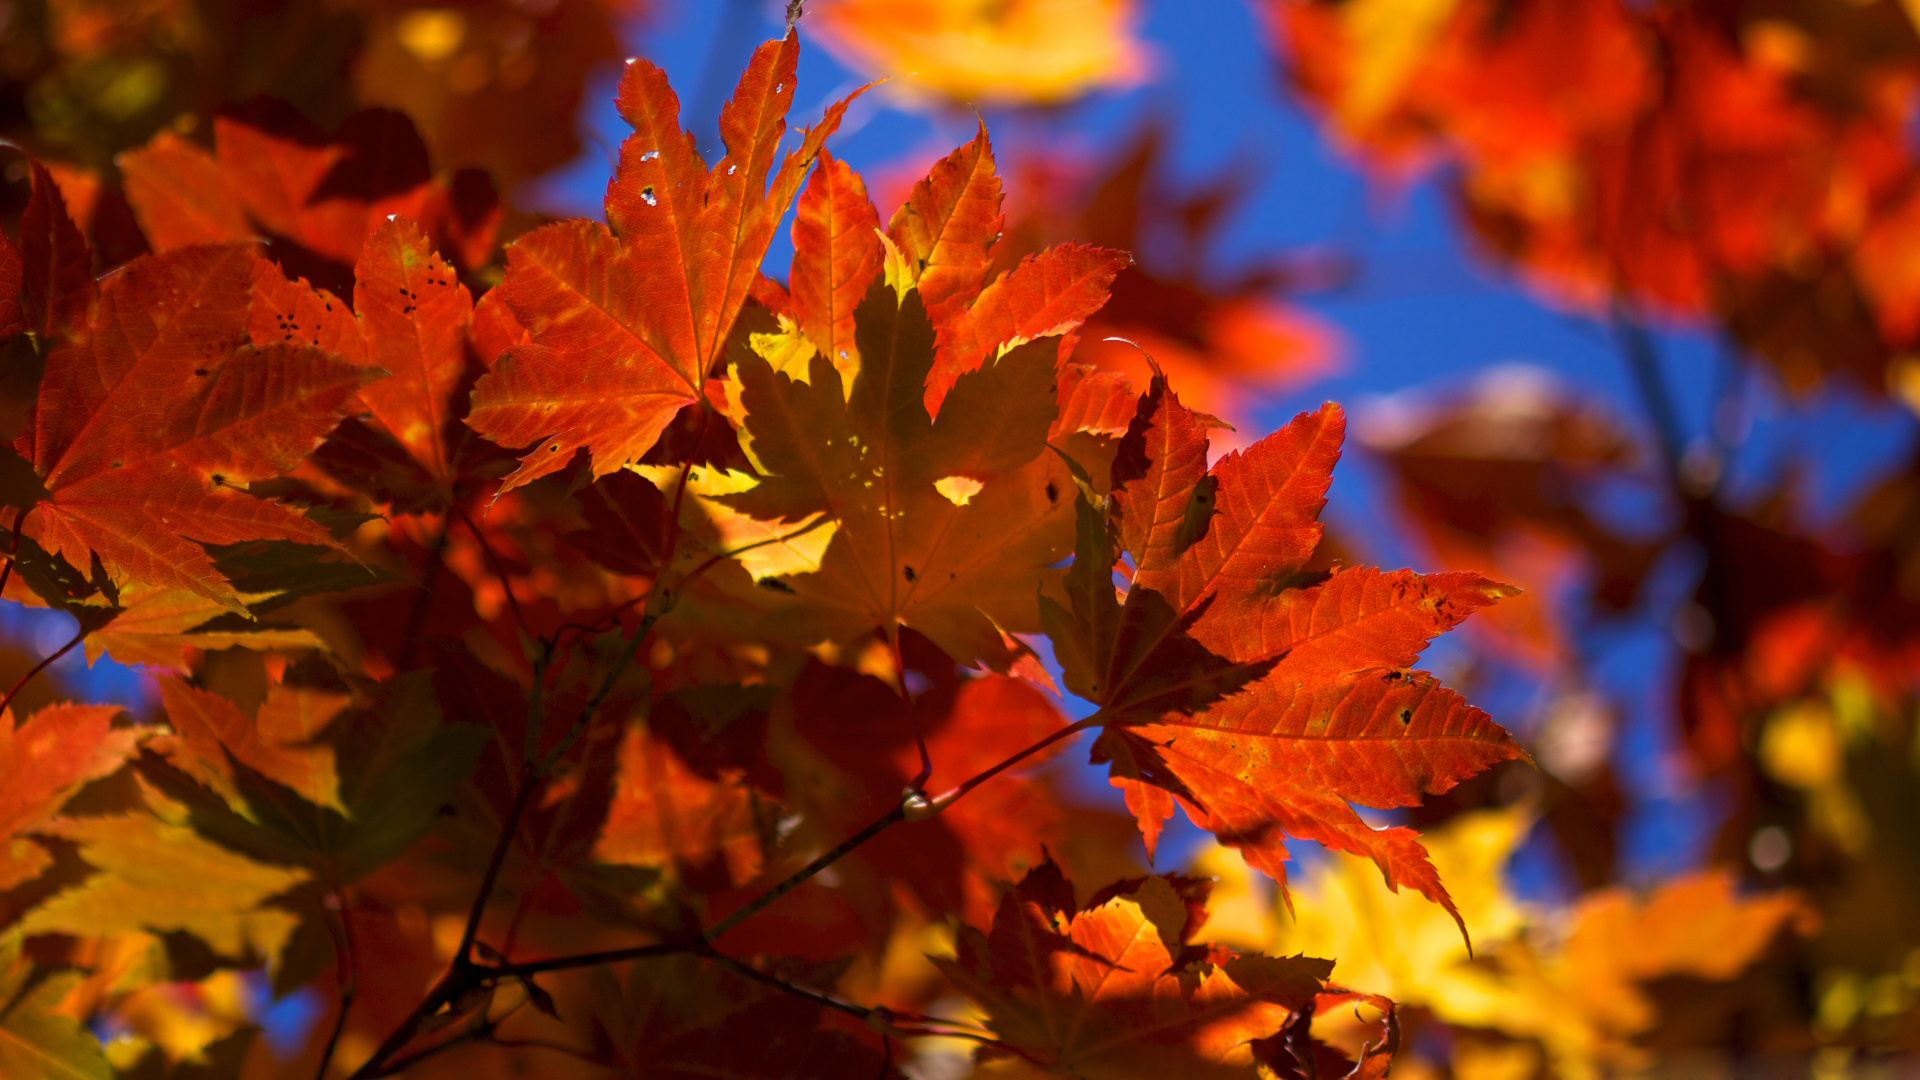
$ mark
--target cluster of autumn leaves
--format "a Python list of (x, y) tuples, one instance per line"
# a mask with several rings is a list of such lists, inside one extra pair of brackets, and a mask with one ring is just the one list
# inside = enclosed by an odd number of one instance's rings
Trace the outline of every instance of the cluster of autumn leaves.
[[(1521, 751), (1484, 715), (1411, 665), (1424, 643), (1506, 590), (1472, 574), (1431, 578), (1315, 565), (1319, 513), (1344, 426), (1332, 405), (1208, 467), (1208, 427), (1161, 378), (1145, 389), (1070, 360), (1074, 332), (1104, 301), (1126, 254), (1077, 244), (1053, 247), (988, 280), (1002, 199), (985, 131), (934, 167), (883, 230), (858, 175), (823, 151), (844, 101), (781, 155), (799, 53), (794, 34), (758, 49), (721, 119), (722, 161), (702, 162), (660, 69), (631, 61), (616, 101), (633, 129), (607, 193), (607, 225), (558, 221), (513, 241), (499, 283), (470, 299), (499, 216), (456, 177), (437, 177), (397, 114), (358, 113), (331, 139), (264, 111), (221, 117), (211, 150), (168, 134), (122, 157), (125, 199), (151, 250), (102, 277), (55, 174), (35, 162), (18, 238), (2, 245), (12, 356), (42, 368), (8, 461), (8, 599), (67, 611), (92, 651), (161, 670), (159, 718), (128, 724), (113, 707), (57, 704), (5, 722), (7, 977), (0, 1054), (8, 1075), (88, 1076), (197, 1067), (424, 1074), (440, 1069), (721, 1067), (746, 1075), (886, 1073), (904, 1035), (973, 1038), (983, 1064), (1074, 1073), (1308, 1068), (1313, 1011), (1349, 1000), (1322, 961), (1204, 945), (1206, 881), (1113, 874), (1038, 776), (1004, 777), (1088, 728), (1152, 845), (1175, 805), (1283, 882), (1287, 834), (1371, 858), (1387, 879), (1459, 915), (1411, 830), (1369, 828), (1347, 802), (1405, 806)], [(154, 1016), (152, 994), (264, 962), (275, 992), (318, 986), (326, 1012), (289, 1065), (210, 1016), (197, 1045)], [(1092, 717), (1067, 723), (1030, 645), (1044, 631)], [(758, 273), (770, 240), (797, 197), (794, 263), (785, 288)], [(936, 971), (911, 957), (947, 918), (969, 927)], [(1351, 1067), (1377, 1076), (1397, 1039), (1388, 1001), (1384, 1029)], [(1091, 879), (1076, 893), (1045, 843)], [(932, 1003), (956, 992), (973, 1010), (946, 1016)]]
[[(761, 45), (721, 115), (722, 160), (702, 161), (661, 70), (630, 60), (615, 104), (628, 125), (604, 220), (534, 224), (503, 207), (490, 176), (508, 184), (572, 153), (562, 125), (590, 59), (613, 57), (610, 4), (294, 7), (285, 19), (164, 2), (117, 20), (84, 3), (48, 5), (38, 50), (0, 50), (0, 76), (25, 87), (38, 147), (0, 245), (5, 599), (68, 614), (73, 635), (25, 661), (0, 724), (0, 1076), (400, 1075), (1069, 1076), (1595, 1076), (1703, 1046), (1787, 1051), (1912, 1037), (1896, 1018), (1916, 994), (1899, 905), (1913, 692), (1898, 543), (1838, 555), (1773, 509), (1736, 510), (1677, 443), (1665, 468), (1685, 520), (1669, 537), (1620, 536), (1569, 493), (1639, 466), (1632, 432), (1587, 403), (1489, 390), (1397, 431), (1361, 430), (1400, 482), (1404, 515), (1446, 573), (1346, 567), (1318, 520), (1348, 419), (1331, 404), (1258, 439), (1190, 406), (1230, 414), (1320, 333), (1272, 299), (1302, 268), (1272, 264), (1230, 281), (1195, 269), (1232, 190), (1159, 191), (1151, 132), (1089, 185), (1027, 161), (1013, 175), (1063, 208), (1005, 192), (985, 130), (930, 168), (883, 220), (859, 175), (825, 149), (849, 102), (795, 133), (796, 37)], [(1901, 50), (1831, 56), (1811, 13), (1573, 4), (1268, 4), (1298, 90), (1342, 136), (1395, 169), (1454, 160), (1469, 225), (1561, 302), (1612, 305), (1622, 338), (1646, 346), (1646, 314), (1716, 318), (1798, 386), (1840, 367), (1899, 392), (1903, 293), (1884, 235), (1899, 224)], [(1681, 703), (1696, 759), (1739, 792), (1722, 856), (1806, 888), (1745, 895), (1725, 870), (1685, 876), (1641, 897), (1609, 886), (1620, 803), (1610, 769), (1562, 749), (1591, 677), (1541, 584), (1591, 571), (1596, 614), (1630, 607), (1664, 547), (1706, 552), (1698, 605), (1719, 633), (1690, 647)], [(1143, 74), (1127, 3), (870, 4), (846, 1), (809, 14), (832, 48), (934, 95), (1049, 101)], [(1507, 732), (1415, 663), (1425, 645), (1480, 610), (1471, 627), (1557, 688), (1536, 772)], [(77, 648), (154, 674), (153, 709), (55, 703), (53, 659)], [(1503, 870), (1539, 818), (1590, 891), (1556, 914), (1516, 903)], [(1089, 731), (1126, 815), (1085, 807), (1042, 762)], [(1176, 811), (1220, 840), (1182, 874), (1139, 864)], [(1880, 537), (1903, 537), (1912, 493), (1897, 483), (1870, 499)], [(1862, 50), (1893, 4), (1857, 5), (1838, 39)], [(1791, 839), (1787, 876), (1746, 849), (1757, 827)], [(783, 285), (760, 270), (791, 209), (794, 258)], [(318, 1013), (273, 1039), (269, 994)], [(206, 127), (123, 137), (185, 107)], [(1330, 849), (1289, 876), (1289, 836)], [(1126, 250), (1176, 234), (1185, 258)], [(297, 40), (318, 66), (266, 63)], [(1833, 359), (1830, 319), (1864, 349)], [(283, 97), (208, 113), (199, 98)], [(1703, 231), (1694, 203), (1730, 209)]]

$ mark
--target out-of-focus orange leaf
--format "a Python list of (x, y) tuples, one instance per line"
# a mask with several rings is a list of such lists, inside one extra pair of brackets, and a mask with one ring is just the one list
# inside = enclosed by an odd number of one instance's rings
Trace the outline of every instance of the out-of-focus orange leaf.
[(808, 27), (821, 33), (825, 47), (841, 61), (872, 76), (898, 79), (902, 97), (978, 106), (1055, 104), (1096, 89), (1134, 84), (1148, 76), (1152, 58), (1135, 33), (1139, 15), (1134, 0), (1004, 0), (986, 5), (966, 0), (826, 0), (808, 9)]
[(24, 1080), (106, 1080), (114, 1074), (96, 1039), (84, 1026), (60, 1010), (61, 1001), (81, 980), (81, 974), (69, 972), (55, 974), (48, 978), (35, 979), (36, 966), (22, 960), (20, 935), (10, 933), (0, 939), (0, 1067), (10, 1077), (20, 1077)]
[(479, 167), (508, 187), (576, 158), (582, 145), (573, 124), (555, 120), (577, 116), (591, 73), (612, 67), (620, 55), (619, 22), (642, 16), (647, 5), (639, 0), (561, 0), (535, 5), (494, 0), (450, 6), (427, 6), (390, 0), (358, 0), (350, 6), (365, 14), (365, 42), (351, 72), (360, 103), (404, 110), (419, 128), (438, 161)]
[(1468, 226), (1555, 302), (1603, 312), (1619, 301), (1648, 312), (1716, 316), (1801, 393), (1833, 374), (1856, 375), (1872, 393), (1886, 390), (1886, 369), (1916, 332), (1916, 278), (1898, 256), (1914, 219), (1910, 177), (1915, 159), (1908, 130), (1920, 60), (1911, 28), (1891, 3), (1841, 8), (1818, 4), (1681, 8), (1572, 0), (1370, 0), (1357, 4), (1271, 0), (1265, 7), (1297, 88), (1364, 157), (1400, 173), (1435, 162), (1458, 163), (1456, 187)]
[[(161, 588), (130, 581), (119, 588), (118, 612), (108, 625), (89, 634), (83, 643), (90, 665), (107, 655), (118, 663), (183, 674), (189, 669), (189, 649), (251, 648), (256, 650), (318, 648), (324, 644), (310, 629), (253, 622), (243, 627), (226, 625), (213, 629), (202, 628), (231, 610), (211, 598), (189, 590)], [(274, 594), (240, 593), (241, 602), (250, 606), (272, 599)]]
[(1590, 515), (1580, 500), (1605, 477), (1628, 475), (1639, 460), (1634, 443), (1618, 419), (1535, 369), (1510, 366), (1492, 370), (1450, 401), (1431, 401), (1431, 393), (1409, 393), (1380, 403), (1361, 415), (1359, 438), (1368, 449), (1386, 458), (1397, 477), (1400, 506), (1444, 567), (1483, 570), (1522, 586), (1527, 591), (1474, 623), (1477, 632), (1491, 633), (1501, 656), (1522, 659), (1543, 672), (1564, 670), (1573, 657), (1557, 610), (1576, 577), (1590, 577), (1596, 601), (1611, 611), (1630, 607), (1658, 551), (1655, 537), (1626, 537)]
[(690, 769), (672, 747), (636, 724), (627, 729), (620, 741), (614, 793), (592, 855), (600, 861), (645, 867), (676, 866), (695, 873), (717, 868), (728, 883), (739, 886), (753, 879), (763, 866), (768, 813), (775, 809), (744, 783), (740, 770), (730, 769), (711, 779)]
[(81, 785), (115, 771), (140, 745), (140, 733), (132, 729), (115, 729), (110, 723), (121, 710), (111, 706), (85, 705), (55, 705), (41, 710), (25, 723), (17, 725), (10, 710), (0, 716), (0, 845), (0, 892), (31, 879), (51, 863), (45, 851), (24, 836), (49, 820)]
[(470, 268), (491, 255), (500, 215), (497, 196), (485, 178), (434, 176), (424, 144), (405, 115), (380, 109), (354, 113), (330, 136), (291, 109), (264, 100), (216, 119), (212, 153), (169, 131), (118, 158), (134, 213), (156, 252), (193, 244), (246, 242), (262, 236), (270, 241), (272, 256), (292, 274), (345, 294), (369, 237), (394, 215), (408, 217), (430, 231), (433, 244)]
[(329, 723), (351, 703), (346, 695), (274, 684), (253, 718), (225, 698), (169, 677), (160, 682), (161, 701), (177, 734), (177, 743), (164, 749), (174, 763), (237, 806), (243, 804), (233, 775), (236, 762), (294, 791), (309, 802), (345, 813), (333, 746), (320, 740)]
[(31, 910), (20, 924), (25, 934), (62, 933), (91, 937), (182, 931), (200, 939), (222, 957), (275, 959), (300, 920), (295, 913), (263, 904), (309, 879), (305, 872), (258, 862), (207, 840), (187, 826), (170, 824), (148, 813), (137, 813), (57, 819), (39, 826), (37, 831), (79, 845), (80, 856), (96, 873)]
[(983, 1062), (1016, 1055), (1048, 1072), (1100, 1080), (1170, 1076), (1218, 1078), (1256, 1076), (1251, 1041), (1274, 1034), (1293, 1012), (1309, 1007), (1333, 965), (1325, 960), (1242, 955), (1221, 947), (1194, 944), (1204, 921), (1205, 884), (1160, 876), (1123, 883), (1079, 906), (1071, 885), (1052, 862), (1036, 867), (1002, 900), (989, 932), (962, 926), (954, 958), (934, 960), (982, 1011), (999, 1042), (978, 1052)]

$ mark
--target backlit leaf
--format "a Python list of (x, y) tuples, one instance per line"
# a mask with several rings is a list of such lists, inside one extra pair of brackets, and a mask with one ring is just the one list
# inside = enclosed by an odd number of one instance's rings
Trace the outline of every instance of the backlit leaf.
[(97, 555), (111, 573), (158, 585), (190, 589), (241, 612), (239, 600), (199, 543), (227, 544), (256, 538), (328, 543), (325, 532), (289, 508), (244, 493), (246, 483), (271, 479), (291, 469), (338, 421), (365, 375), (312, 346), (287, 344), (258, 348), (247, 345), (247, 300), (258, 256), (242, 247), (192, 247), (138, 261), (108, 280), (90, 338), (58, 350), (49, 358), (31, 425), (15, 446), (34, 463), (51, 496), (27, 518), (26, 534), (79, 566)]
[(1054, 606), (1050, 619), (1072, 685), (1102, 705), (1110, 720), (1095, 748), (1151, 838), (1176, 800), (1194, 821), (1245, 853), (1250, 863), (1284, 885), (1287, 834), (1372, 858), (1392, 885), (1410, 885), (1454, 914), (1454, 908), (1410, 828), (1372, 829), (1348, 804), (1409, 807), (1500, 761), (1525, 756), (1502, 730), (1427, 673), (1407, 670), (1429, 639), (1510, 590), (1474, 575), (1343, 570), (1327, 575), (1306, 572), (1321, 532), (1317, 519), (1345, 424), (1331, 404), (1207, 469), (1205, 425), (1157, 380), (1141, 403), (1113, 466), (1113, 534), (1134, 563), (1133, 581), (1117, 611), (1104, 574), (1114, 557), (1101, 515), (1082, 510), (1080, 547), (1069, 591), (1073, 612)]
[(744, 302), (773, 233), (825, 139), (838, 127), (846, 102), (836, 103), (774, 170), (777, 150), (795, 89), (798, 43), (793, 35), (760, 46), (720, 119), (727, 155), (709, 170), (678, 123), (679, 103), (660, 69), (642, 58), (628, 64), (615, 104), (633, 129), (605, 198), (610, 229), (582, 221), (557, 223), (529, 233), (511, 246), (501, 293), (532, 342), (512, 349), (476, 384), (468, 424), (494, 442), (517, 449), (537, 442), (503, 486), (505, 491), (566, 466), (577, 449), (589, 450), (596, 479), (645, 454), (678, 410), (695, 402)]
[(0, 892), (35, 877), (49, 862), (44, 852), (23, 835), (48, 821), (80, 786), (115, 771), (138, 748), (141, 733), (129, 728), (114, 729), (111, 722), (122, 710), (104, 705), (55, 705), (39, 711), (28, 721), (17, 726), (11, 711), (0, 715), (0, 845)]
[(955, 958), (934, 961), (986, 1013), (990, 1027), (1006, 1047), (1055, 1074), (1102, 1080), (1160, 1076), (1255, 1077), (1250, 1041), (1274, 1034), (1294, 1011), (1310, 1005), (1333, 965), (1306, 957), (1272, 958), (1189, 944), (1200, 923), (1167, 877), (1146, 878), (1082, 909), (1073, 903), (1073, 890), (1050, 861), (1034, 869), (1002, 902), (988, 933), (962, 928)]

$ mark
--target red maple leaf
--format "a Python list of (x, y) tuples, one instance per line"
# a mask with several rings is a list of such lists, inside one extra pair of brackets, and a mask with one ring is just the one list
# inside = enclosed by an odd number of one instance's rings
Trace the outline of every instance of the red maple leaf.
[(630, 62), (616, 97), (617, 108), (636, 132), (627, 139), (605, 199), (610, 228), (578, 219), (531, 231), (509, 248), (507, 274), (498, 291), (532, 340), (509, 350), (475, 387), (469, 425), (498, 444), (517, 448), (535, 444), (501, 488), (505, 492), (567, 465), (576, 450), (588, 450), (595, 479), (646, 453), (680, 408), (700, 400), (704, 383), (748, 294), (775, 230), (826, 138), (837, 128), (849, 98), (836, 103), (774, 170), (795, 87), (799, 45), (792, 33), (758, 48), (720, 120), (727, 155), (709, 169), (678, 122), (679, 103), (662, 70), (642, 58)]
[[(1206, 418), (1188, 411), (1158, 378), (1140, 405), (1112, 467), (1111, 523), (1082, 500), (1079, 548), (1068, 584), (1072, 610), (1045, 599), (1049, 628), (1072, 690), (1100, 704), (1106, 728), (1093, 750), (1136, 813), (1151, 848), (1176, 799), (1191, 817), (1284, 886), (1287, 834), (1372, 858), (1395, 887), (1408, 884), (1458, 916), (1411, 829), (1370, 827), (1349, 804), (1407, 807), (1521, 751), (1497, 725), (1427, 673), (1407, 670), (1428, 640), (1511, 590), (1474, 574), (1423, 575), (1358, 568), (1317, 575), (1306, 570), (1323, 531), (1317, 520), (1345, 426), (1340, 410), (1330, 404), (1207, 469)], [(1115, 535), (1135, 570), (1123, 604), (1112, 587)]]
[(237, 595), (201, 546), (270, 538), (328, 545), (327, 531), (290, 508), (246, 493), (246, 485), (280, 476), (295, 466), (340, 419), (367, 373), (308, 343), (252, 346), (246, 334), (251, 286), (262, 259), (244, 246), (202, 246), (136, 260), (107, 280), (86, 336), (50, 355), (28, 427), (14, 445), (39, 474), (49, 495), (27, 513), (22, 530), (49, 551), (83, 567), (96, 557), (110, 574), (197, 592), (242, 611)]

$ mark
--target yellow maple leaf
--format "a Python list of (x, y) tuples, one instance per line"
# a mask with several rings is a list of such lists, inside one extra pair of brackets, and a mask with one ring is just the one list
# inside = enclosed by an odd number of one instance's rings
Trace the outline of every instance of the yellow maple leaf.
[(261, 906), (264, 902), (308, 879), (303, 871), (259, 863), (204, 839), (190, 829), (146, 814), (130, 814), (54, 820), (36, 830), (80, 844), (80, 857), (97, 872), (78, 885), (57, 894), (29, 913), (19, 925), (25, 934), (62, 933), (85, 937), (177, 931), (193, 934), (222, 956), (241, 957), (254, 953), (274, 961), (300, 920), (292, 911)]

